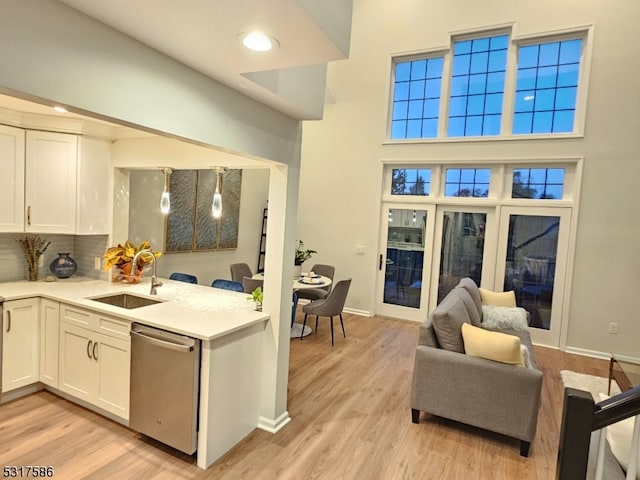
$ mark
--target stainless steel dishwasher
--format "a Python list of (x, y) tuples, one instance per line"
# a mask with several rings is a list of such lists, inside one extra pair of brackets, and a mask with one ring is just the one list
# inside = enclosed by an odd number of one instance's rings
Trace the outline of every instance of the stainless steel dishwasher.
[(198, 398), (199, 388), (200, 340), (133, 323), (131, 332), (130, 428), (188, 454), (193, 454), (197, 447)]

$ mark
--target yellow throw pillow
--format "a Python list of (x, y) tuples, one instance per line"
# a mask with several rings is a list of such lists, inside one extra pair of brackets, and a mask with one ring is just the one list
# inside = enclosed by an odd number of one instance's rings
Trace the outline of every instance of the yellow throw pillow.
[(524, 366), (522, 361), (520, 340), (517, 336), (491, 331), (468, 324), (464, 323), (461, 328), (465, 351), (466, 354), (512, 365)]
[(516, 307), (516, 300), (514, 291), (501, 292), (495, 292), (487, 289), (479, 288), (481, 300), (482, 305), (490, 305), (506, 307)]

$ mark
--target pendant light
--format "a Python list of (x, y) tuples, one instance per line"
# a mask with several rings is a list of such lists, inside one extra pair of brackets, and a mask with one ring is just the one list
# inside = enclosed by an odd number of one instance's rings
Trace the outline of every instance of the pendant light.
[(160, 209), (163, 214), (168, 214), (170, 210), (170, 203), (169, 182), (169, 178), (173, 170), (169, 168), (163, 168), (164, 176), (164, 188), (161, 196), (160, 205)]
[(213, 218), (220, 218), (222, 214), (222, 197), (220, 192), (220, 188), (222, 179), (222, 175), (225, 169), (218, 167), (216, 170), (216, 185), (215, 192), (213, 196), (212, 207), (212, 214)]

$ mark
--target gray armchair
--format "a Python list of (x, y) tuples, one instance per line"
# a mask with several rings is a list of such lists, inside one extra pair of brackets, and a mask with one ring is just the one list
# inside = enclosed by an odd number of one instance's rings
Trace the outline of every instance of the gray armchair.
[[(309, 313), (316, 316), (316, 331), (318, 326), (318, 316), (324, 316), (330, 317), (331, 335), (331, 344), (334, 345), (333, 316), (339, 316), (344, 338), (346, 337), (343, 320), (342, 313), (351, 283), (351, 278), (339, 281), (325, 299), (316, 300), (308, 304), (303, 307), (304, 316), (302, 332), (304, 331)], [(301, 334), (301, 340), (304, 334)]]

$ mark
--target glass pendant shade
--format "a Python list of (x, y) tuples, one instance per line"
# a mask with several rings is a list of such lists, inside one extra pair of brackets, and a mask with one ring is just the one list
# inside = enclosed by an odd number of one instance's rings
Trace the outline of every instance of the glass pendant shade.
[(169, 192), (165, 191), (163, 191), (161, 196), (160, 207), (162, 213), (164, 214), (168, 214), (170, 210), (170, 196)]
[(212, 216), (215, 218), (220, 218), (222, 213), (222, 198), (221, 194), (217, 191), (215, 192), (213, 196), (212, 209)]
[(216, 168), (216, 183), (215, 192), (213, 196), (212, 205), (212, 216), (217, 219), (221, 217), (222, 211), (222, 196), (220, 190), (221, 177), (224, 170), (223, 168)]
[(160, 209), (162, 214), (168, 214), (170, 210), (170, 195), (169, 191), (170, 187), (169, 177), (172, 171), (170, 168), (163, 169), (164, 175), (164, 186), (163, 191), (161, 195), (160, 205)]

